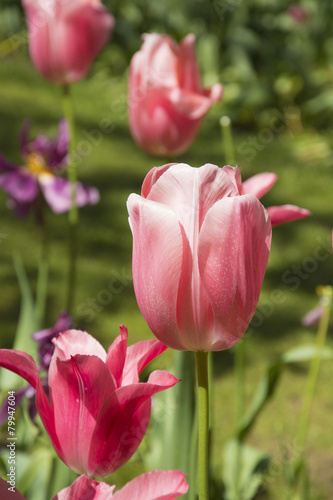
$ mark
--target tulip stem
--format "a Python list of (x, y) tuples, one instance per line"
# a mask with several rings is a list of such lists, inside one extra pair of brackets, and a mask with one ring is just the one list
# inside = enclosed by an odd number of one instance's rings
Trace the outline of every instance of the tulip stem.
[(73, 108), (69, 85), (63, 85), (63, 107), (64, 113), (69, 129), (69, 154), (68, 177), (71, 188), (71, 207), (69, 213), (69, 269), (68, 276), (67, 309), (68, 312), (72, 312), (74, 301), (74, 297), (76, 281), (77, 246), (77, 228), (79, 216), (78, 213), (76, 189), (77, 175), (75, 156), (75, 130)]
[(231, 165), (235, 165), (235, 155), (234, 146), (231, 127), (231, 119), (227, 116), (222, 116), (220, 120), (220, 124), (222, 132), (222, 139), (226, 164)]
[(326, 298), (326, 306), (320, 321), (317, 334), (316, 347), (317, 352), (311, 362), (309, 374), (306, 385), (302, 409), (296, 439), (297, 447), (299, 453), (296, 465), (300, 463), (302, 459), (310, 416), (312, 404), (319, 372), (322, 357), (322, 353), (324, 348), (328, 329), (333, 293), (333, 289), (328, 286), (326, 287), (320, 287), (320, 293), (325, 300)]
[(209, 405), (208, 362), (208, 352), (196, 352), (198, 387), (199, 420), (198, 447), (198, 480), (199, 500), (209, 500), (209, 430)]

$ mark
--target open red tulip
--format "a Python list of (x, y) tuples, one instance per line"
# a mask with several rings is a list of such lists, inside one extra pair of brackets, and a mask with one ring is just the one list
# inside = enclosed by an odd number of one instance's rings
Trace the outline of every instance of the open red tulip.
[(141, 341), (127, 348), (127, 329), (121, 326), (121, 335), (117, 337), (106, 353), (101, 344), (86, 332), (71, 330), (65, 332), (53, 340), (55, 347), (49, 370), (49, 379), (50, 401), (46, 395), (42, 386), (36, 363), (30, 355), (20, 351), (0, 349), (0, 365), (18, 374), (30, 383), (36, 390), (36, 404), (41, 419), (57, 453), (62, 460), (77, 473), (86, 473), (92, 476), (102, 476), (110, 474), (126, 462), (137, 449), (148, 427), (151, 409), (151, 396), (176, 384), (178, 380), (168, 372), (157, 370), (151, 373), (146, 383), (139, 383), (139, 374), (149, 362), (165, 350), (166, 346), (155, 340)]

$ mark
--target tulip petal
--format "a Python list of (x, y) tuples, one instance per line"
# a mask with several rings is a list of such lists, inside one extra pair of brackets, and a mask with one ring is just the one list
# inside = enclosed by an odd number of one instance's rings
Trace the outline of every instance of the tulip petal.
[(180, 44), (179, 51), (179, 68), (181, 76), (180, 79), (180, 86), (185, 90), (197, 92), (201, 92), (201, 81), (199, 68), (195, 51), (195, 37), (193, 34), (189, 34), (185, 37), (184, 37)]
[(287, 204), (288, 205), (276, 206), (268, 207), (267, 210), (271, 219), (272, 227), (282, 224), (302, 219), (307, 217), (311, 215), (311, 211), (293, 205)]
[(111, 500), (113, 497), (112, 493), (115, 487), (102, 482), (98, 482), (90, 478), (85, 475), (80, 475), (75, 481), (72, 485), (61, 490), (52, 500)]
[(160, 167), (154, 167), (149, 171), (144, 180), (142, 186), (141, 194), (144, 198), (148, 198), (150, 192), (152, 188), (157, 181), (163, 174), (164, 172), (174, 165), (178, 165), (175, 163), (170, 163), (164, 165)]
[[(6, 481), (0, 477), (0, 496), (1, 500), (26, 500), (25, 498), (16, 488), (12, 486)], [(13, 488), (11, 489), (9, 491), (9, 488)]]
[(125, 365), (126, 354), (128, 342), (128, 332), (127, 328), (122, 325), (120, 327), (121, 333), (114, 341), (109, 348), (107, 353), (106, 364), (113, 375), (115, 380), (118, 388), (121, 384), (122, 386), (124, 363)]
[(139, 375), (144, 368), (154, 359), (166, 350), (167, 346), (163, 344), (160, 341), (153, 339), (138, 342), (133, 345), (128, 347), (126, 359), (123, 372), (122, 385), (123, 386), (140, 382), (139, 381)]
[[(63, 178), (52, 176), (54, 175), (41, 175), (39, 178), (39, 182), (44, 196), (51, 209), (56, 213), (63, 213), (69, 211), (72, 205), (71, 198), (71, 186), (68, 180)], [(88, 204), (93, 205), (99, 202), (100, 197), (97, 188), (85, 186), (81, 183), (77, 181), (76, 186), (76, 202), (78, 207), (82, 207)]]
[(270, 190), (277, 181), (278, 177), (275, 173), (265, 172), (253, 176), (242, 183), (242, 194), (251, 194), (259, 199)]
[(179, 380), (169, 373), (162, 371), (155, 371), (150, 376), (147, 383), (134, 384), (118, 388), (104, 404), (99, 415), (91, 441), (91, 445), (88, 471), (90, 475), (102, 475), (109, 474), (118, 468), (131, 457), (139, 445), (147, 429), (149, 423), (151, 403), (150, 398), (157, 393), (175, 385)]
[(179, 279), (182, 263), (182, 250), (183, 244), (181, 231), (177, 217), (170, 208), (166, 207), (161, 204), (146, 200), (137, 195), (133, 194), (129, 197), (127, 204), (133, 237), (133, 280), (134, 288), (139, 307), (149, 326), (156, 336), (164, 343), (164, 339), (171, 339), (175, 348), (183, 351), (184, 347), (179, 339), (177, 326), (176, 311)]
[[(88, 470), (88, 454), (91, 440), (100, 409), (104, 403), (116, 389), (116, 384), (111, 373), (103, 361), (95, 355), (77, 355), (66, 361), (56, 360), (57, 370), (50, 382), (50, 388), (51, 398), (54, 410), (56, 433), (60, 441), (63, 460), (76, 472), (81, 473)], [(53, 356), (52, 363), (55, 357)]]
[(172, 500), (186, 493), (189, 487), (185, 479), (186, 476), (180, 471), (163, 471), (155, 470), (142, 475), (134, 479), (128, 483), (122, 488), (114, 494), (113, 499), (118, 500)]
[(259, 201), (251, 194), (238, 197), (224, 198), (215, 204), (207, 214), (203, 224), (199, 238), (199, 268), (202, 281), (210, 300), (214, 312), (216, 333), (214, 342), (208, 350), (222, 350), (230, 347), (239, 340), (244, 333), (256, 309), (269, 255), (271, 236), (271, 224), (267, 213)]

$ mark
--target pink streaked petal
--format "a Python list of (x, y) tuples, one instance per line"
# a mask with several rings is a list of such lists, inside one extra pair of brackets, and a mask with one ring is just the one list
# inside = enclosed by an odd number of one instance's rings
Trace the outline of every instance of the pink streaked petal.
[(113, 499), (118, 500), (173, 500), (186, 493), (189, 487), (185, 479), (186, 476), (180, 471), (163, 471), (155, 470), (142, 475), (134, 479), (128, 483), (122, 488), (114, 494)]
[(154, 359), (166, 350), (168, 348), (158, 340), (153, 339), (138, 342), (128, 348), (123, 372), (122, 385), (123, 386), (139, 382), (139, 375), (144, 368)]
[(28, 382), (36, 389), (37, 385), (37, 381), (40, 380), (38, 369), (34, 359), (28, 354), (24, 352), (15, 350), (7, 349), (0, 349), (0, 366), (9, 370), (15, 373), (26, 380)]
[(68, 487), (61, 490), (52, 500), (109, 500), (113, 498), (112, 493), (115, 487), (102, 482), (97, 482), (90, 478), (85, 475), (82, 475), (77, 478), (73, 484)]
[(131, 457), (139, 445), (147, 429), (149, 423), (151, 402), (151, 396), (175, 385), (179, 380), (166, 372), (158, 371), (151, 374), (147, 383), (134, 384), (122, 387), (115, 391), (101, 409), (91, 442), (89, 465), (89, 474), (94, 475), (104, 475), (113, 472)]
[(169, 100), (177, 111), (179, 113), (187, 117), (192, 120), (198, 120), (202, 118), (209, 110), (213, 103), (213, 102), (210, 98), (203, 95), (176, 87), (172, 88), (164, 87), (160, 90)]
[(143, 182), (142, 187), (141, 194), (144, 198), (148, 198), (150, 192), (153, 186), (162, 175), (164, 172), (168, 170), (171, 166), (176, 165), (178, 164), (176, 163), (170, 163), (159, 167), (155, 167), (150, 170), (146, 176)]
[(162, 35), (153, 33), (143, 35), (144, 42), (140, 51), (144, 56), (141, 68), (143, 84), (146, 89), (150, 87), (159, 87), (162, 85), (169, 85), (174, 86), (179, 84), (178, 75), (177, 55), (179, 50), (178, 46), (170, 36), (166, 35)]
[(188, 34), (181, 42), (179, 48), (179, 69), (181, 77), (180, 80), (180, 87), (185, 90), (197, 92), (197, 93), (201, 91), (201, 82), (200, 73), (197, 61), (195, 50), (195, 36), (192, 34)]
[[(149, 326), (156, 336), (164, 343), (164, 339), (173, 339), (175, 348), (182, 350), (183, 346), (179, 340), (176, 315), (176, 306), (182, 260), (182, 238), (181, 231), (177, 217), (170, 208), (143, 198), (132, 193), (127, 202), (130, 224), (133, 235), (133, 278), (134, 288), (139, 307)], [(149, 242), (149, 252), (147, 252), (147, 242)]]
[(282, 224), (302, 219), (310, 216), (312, 214), (309, 210), (298, 207), (293, 205), (288, 204), (286, 205), (268, 207), (267, 210), (271, 219), (272, 227)]
[(57, 372), (57, 357), (62, 361), (70, 360), (69, 359), (77, 354), (86, 355), (93, 355), (99, 357), (104, 363), (106, 360), (106, 352), (99, 342), (92, 336), (86, 332), (72, 329), (62, 333), (56, 338), (52, 339), (53, 344), (55, 345), (55, 349), (51, 361), (49, 369), (49, 383), (52, 387), (53, 379)]
[(277, 181), (278, 177), (275, 173), (265, 172), (253, 176), (243, 182), (242, 187), (242, 194), (251, 194), (259, 199), (270, 190)]
[(252, 195), (226, 198), (216, 203), (208, 213), (203, 224), (199, 238), (199, 266), (201, 278), (210, 300), (215, 315), (215, 339), (209, 350), (222, 350), (232, 346), (244, 334), (256, 308), (268, 259), (271, 239), (271, 224), (267, 213), (259, 201)]
[(124, 325), (120, 325), (121, 334), (116, 338), (109, 348), (107, 353), (106, 364), (113, 375), (115, 379), (118, 388), (121, 384), (122, 385), (124, 365), (125, 364), (126, 354), (128, 342), (128, 330)]
[(88, 471), (88, 458), (91, 441), (100, 409), (117, 388), (112, 375), (103, 361), (98, 356), (76, 355), (67, 361), (61, 361), (57, 358), (57, 372), (50, 387), (51, 397), (53, 405), (56, 431), (60, 441), (62, 453), (65, 463), (75, 471), (80, 473)]

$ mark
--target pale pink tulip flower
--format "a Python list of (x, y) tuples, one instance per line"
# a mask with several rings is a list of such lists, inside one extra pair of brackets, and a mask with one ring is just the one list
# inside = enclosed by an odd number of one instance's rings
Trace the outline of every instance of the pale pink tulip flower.
[(74, 330), (68, 330), (53, 340), (55, 347), (49, 370), (49, 381), (50, 401), (45, 393), (39, 375), (37, 365), (31, 356), (23, 352), (4, 349), (0, 349), (0, 365), (18, 374), (30, 383), (36, 390), (36, 403), (39, 414), (55, 450), (61, 459), (77, 473), (86, 473), (91, 476), (102, 476), (110, 474), (126, 462), (137, 449), (148, 427), (151, 409), (151, 396), (176, 384), (178, 380), (166, 371), (157, 370), (151, 373), (146, 383), (139, 383), (139, 374), (149, 362), (165, 350), (166, 346), (155, 340), (141, 341), (127, 348), (127, 329), (121, 325), (121, 334), (115, 340), (106, 353), (101, 344), (86, 332)]
[[(275, 173), (263, 172), (253, 176), (242, 183), (241, 194), (251, 194), (255, 196), (259, 199), (271, 189), (279, 177)], [(268, 207), (267, 210), (270, 216), (272, 227), (282, 224), (302, 219), (311, 215), (310, 211), (291, 204), (284, 205)]]
[(30, 56), (37, 70), (47, 79), (54, 83), (69, 84), (79, 80), (85, 76), (93, 61), (108, 41), (115, 22), (113, 17), (99, 0), (23, 0), (23, 6), (25, 11), (28, 27)]
[(195, 53), (195, 37), (191, 34), (187, 35), (178, 45), (172, 38), (167, 35), (153, 33), (143, 35), (144, 42), (141, 48), (133, 57), (130, 65), (129, 86), (129, 119), (131, 132), (138, 145), (147, 152), (153, 155), (168, 157), (173, 157), (181, 154), (187, 150), (197, 135), (202, 120), (213, 104), (220, 100), (222, 96), (222, 85), (216, 84), (206, 89), (201, 86), (200, 73)]
[[(102, 482), (98, 482), (84, 475), (79, 476), (72, 485), (61, 490), (52, 500), (111, 500), (151, 500), (173, 500), (184, 494), (188, 491), (188, 485), (182, 472), (176, 470), (166, 471), (155, 470), (142, 475), (132, 480), (117, 492), (113, 494), (115, 487)], [(0, 478), (0, 486), (1, 500), (25, 500), (23, 496), (16, 490), (8, 491), (9, 483)]]
[(139, 307), (151, 330), (165, 344), (177, 350), (216, 351), (231, 347), (243, 336), (256, 309), (267, 264), (271, 240), (271, 223), (268, 213), (255, 196), (241, 193), (241, 182), (239, 170), (228, 166), (222, 168), (209, 164), (196, 169), (184, 164), (170, 164), (150, 170), (145, 179), (142, 188), (142, 196), (131, 194), (128, 201), (129, 220), (133, 235), (133, 273), (134, 289)]

